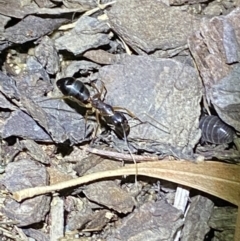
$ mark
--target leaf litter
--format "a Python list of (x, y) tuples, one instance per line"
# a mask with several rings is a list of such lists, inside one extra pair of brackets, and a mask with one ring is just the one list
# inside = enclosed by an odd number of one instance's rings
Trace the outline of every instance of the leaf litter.
[[(240, 236), (240, 217), (237, 207), (240, 203), (239, 156), (239, 83), (238, 79), (239, 57), (239, 2), (217, 2), (205, 3), (182, 1), (161, 2), (152, 0), (142, 1), (61, 1), (0, 1), (1, 29), (0, 33), (1, 67), (0, 75), (1, 113), (0, 131), (2, 140), (1, 151), (1, 240), (26, 240), (30, 237), (35, 240), (98, 240), (194, 240), (237, 240)], [(107, 92), (104, 101), (109, 104), (129, 110), (136, 118), (126, 115), (130, 126), (130, 133), (126, 140), (120, 140), (101, 118), (99, 124), (94, 113), (86, 116), (86, 108), (71, 100), (62, 98), (55, 84), (56, 79), (72, 76), (82, 81), (90, 91), (92, 97), (104, 82)], [(221, 145), (202, 143), (198, 120), (209, 111), (235, 130), (234, 143)], [(102, 129), (94, 136), (98, 123)], [(143, 163), (131, 165), (133, 159)], [(217, 162), (210, 162), (211, 158), (217, 158)], [(222, 224), (227, 216), (227, 225)]]

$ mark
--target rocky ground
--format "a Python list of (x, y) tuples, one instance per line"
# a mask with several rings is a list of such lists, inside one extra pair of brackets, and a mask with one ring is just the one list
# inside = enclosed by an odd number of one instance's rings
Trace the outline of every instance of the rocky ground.
[[(77, 0), (73, 1), (55, 0), (14, 1), (0, 0), (0, 39), (1, 63), (0, 75), (1, 193), (0, 240), (35, 241), (78, 240), (118, 240), (231, 241), (240, 239), (240, 213), (237, 208), (240, 204), (240, 146), (239, 142), (240, 122), (240, 83), (239, 79), (240, 33), (240, 1), (197, 1), (119, 0), (115, 1)], [(86, 101), (70, 97), (59, 88), (55, 81), (67, 77), (83, 87), (76, 90), (81, 94), (86, 87), (90, 93)], [(106, 115), (102, 109), (94, 105), (94, 97), (98, 103), (106, 103), (112, 107), (112, 114)], [(122, 118), (119, 125), (110, 120), (118, 121), (117, 115)]]

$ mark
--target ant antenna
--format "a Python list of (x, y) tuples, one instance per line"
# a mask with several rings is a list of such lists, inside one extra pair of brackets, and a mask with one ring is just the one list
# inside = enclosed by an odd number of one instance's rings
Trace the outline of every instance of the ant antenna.
[[(154, 118), (148, 114), (146, 113), (142, 113), (144, 114), (154, 121), (158, 124), (165, 128), (165, 129), (169, 130), (168, 127), (167, 127), (158, 121)], [(148, 121), (146, 121), (146, 123), (150, 123), (149, 124), (163, 132), (165, 132), (167, 134), (171, 134), (169, 132), (163, 129)]]
[(124, 129), (122, 125), (122, 127), (124, 140), (125, 142), (130, 155), (134, 163), (136, 168), (135, 183), (137, 186), (137, 182), (138, 168), (137, 163), (131, 151), (128, 140), (126, 134), (125, 130)]

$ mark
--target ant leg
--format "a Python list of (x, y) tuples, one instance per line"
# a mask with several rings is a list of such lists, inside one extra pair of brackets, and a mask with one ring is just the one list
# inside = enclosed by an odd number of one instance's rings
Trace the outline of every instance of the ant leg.
[(88, 116), (94, 112), (91, 110), (87, 110), (85, 116), (84, 115), (85, 123), (84, 136), (84, 138), (86, 138), (86, 134), (87, 124)]
[(148, 121), (145, 122), (160, 130), (161, 131), (166, 132), (164, 133), (171, 134), (169, 132), (169, 128), (162, 124), (158, 121), (152, 117), (148, 114), (146, 113), (142, 113), (144, 114), (154, 121), (158, 124), (165, 128), (167, 130), (161, 129), (163, 128), (158, 127), (154, 124)]
[(40, 102), (44, 102), (44, 101), (57, 99), (70, 100), (75, 102), (82, 107), (86, 108), (90, 108), (92, 107), (88, 104), (85, 104), (80, 101), (77, 99), (71, 96), (63, 96), (59, 97), (55, 97), (47, 98), (43, 100), (37, 101)]
[[(107, 93), (107, 90), (105, 85), (103, 81), (101, 79), (100, 81), (102, 84), (100, 92), (100, 98), (102, 95), (103, 94), (103, 97), (100, 99), (105, 100), (105, 97)], [(104, 91), (104, 95), (103, 92), (103, 90)]]
[[(99, 80), (101, 83), (101, 87), (100, 91), (94, 83), (91, 83), (92, 87), (97, 91), (97, 94), (94, 96), (99, 96), (99, 99), (103, 101), (104, 100), (107, 93), (107, 90), (105, 85), (103, 81)], [(102, 96), (103, 94), (103, 98)]]
[(160, 123), (156, 120), (146, 113), (143, 113), (146, 115), (151, 119), (153, 120), (166, 129), (167, 129), (167, 131), (163, 129), (158, 127), (152, 123), (148, 121), (143, 121), (141, 120), (137, 117), (131, 112), (127, 109), (123, 107), (113, 107), (114, 110), (121, 110), (119, 111), (123, 110), (126, 112), (123, 112), (127, 114), (134, 119), (138, 120), (141, 124), (145, 124), (147, 123), (166, 133), (169, 134), (168, 129), (167, 127)]
[(63, 96), (59, 97), (52, 97), (41, 100), (37, 101), (40, 103), (40, 102), (44, 102), (49, 100), (62, 99), (68, 99), (70, 98), (66, 96)]
[(125, 113), (131, 117), (132, 118), (137, 120), (142, 123), (145, 123), (139, 119), (139, 118), (126, 108), (122, 107), (115, 106), (113, 107), (114, 111), (119, 111)]
[(97, 126), (95, 131), (94, 134), (93, 140), (96, 138), (98, 130), (100, 126), (100, 123), (99, 114), (96, 110), (96, 116)]

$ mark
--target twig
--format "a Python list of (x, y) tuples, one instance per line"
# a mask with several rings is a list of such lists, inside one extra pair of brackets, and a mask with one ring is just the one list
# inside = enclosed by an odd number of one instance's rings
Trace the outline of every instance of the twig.
[(131, 154), (133, 155), (127, 154), (125, 154), (111, 151), (96, 149), (98, 148), (84, 147), (78, 147), (83, 150), (91, 153), (94, 154), (110, 158), (117, 160), (123, 161), (131, 161), (133, 160), (133, 156), (137, 163), (138, 162), (144, 162), (157, 161), (160, 159), (156, 156), (145, 156), (137, 155)]
[(88, 11), (83, 14), (83, 16), (89, 16), (100, 10), (103, 10), (107, 7), (117, 2), (115, 1), (109, 2), (105, 4), (101, 4), (99, 0), (98, 2), (98, 6), (95, 8)]
[[(89, 16), (100, 10), (103, 10), (107, 7), (115, 3), (117, 1), (111, 1), (113, 2), (109, 2), (105, 4), (98, 4), (98, 6), (97, 7), (87, 11), (81, 15), (84, 16)], [(59, 27), (59, 30), (66, 30), (74, 28), (76, 26), (76, 22), (68, 24), (67, 24)], [(77, 9), (76, 12), (78, 12)]]
[(11, 239), (18, 241), (23, 241), (21, 238), (17, 237), (12, 234), (7, 230), (3, 229), (5, 228), (0, 227), (0, 231), (2, 235)]

